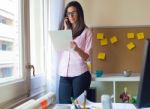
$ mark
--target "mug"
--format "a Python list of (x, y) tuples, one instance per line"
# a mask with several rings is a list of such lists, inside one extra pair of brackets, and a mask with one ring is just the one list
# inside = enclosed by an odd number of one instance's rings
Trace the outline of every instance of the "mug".
[(111, 98), (109, 95), (103, 95), (101, 96), (102, 108), (105, 109), (112, 109), (112, 105)]
[(96, 77), (101, 77), (103, 75), (103, 71), (101, 70), (96, 70), (95, 74), (96, 72)]

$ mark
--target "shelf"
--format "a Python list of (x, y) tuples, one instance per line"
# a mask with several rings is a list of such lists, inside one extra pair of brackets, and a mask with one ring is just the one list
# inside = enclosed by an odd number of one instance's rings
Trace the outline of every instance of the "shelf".
[[(113, 93), (112, 91), (113, 97), (114, 95), (113, 101), (116, 102), (116, 88), (118, 88), (116, 85), (117, 82), (139, 82), (140, 80), (140, 75), (135, 73), (134, 74), (130, 75), (132, 76), (126, 77), (121, 74), (109, 75), (104, 75), (101, 77), (97, 77), (93, 79), (93, 83), (94, 81), (97, 82), (112, 82), (113, 84)], [(92, 77), (95, 77), (95, 75), (92, 75)]]
[(128, 81), (126, 82), (131, 81), (140, 81), (140, 76), (136, 74), (135, 74), (133, 75), (132, 75), (128, 77), (127, 77), (120, 75), (105, 75), (101, 77), (97, 77), (93, 80), (96, 81), (104, 81), (107, 82), (105, 81), (111, 82), (115, 81), (113, 82), (121, 81), (119, 82), (124, 81)]

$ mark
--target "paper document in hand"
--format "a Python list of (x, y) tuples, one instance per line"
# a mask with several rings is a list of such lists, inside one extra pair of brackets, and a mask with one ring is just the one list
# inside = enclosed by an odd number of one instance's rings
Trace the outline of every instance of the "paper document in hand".
[(67, 50), (70, 48), (70, 42), (72, 39), (72, 31), (70, 30), (57, 30), (55, 31), (50, 31), (50, 36), (52, 44), (52, 45), (56, 51), (60, 51)]

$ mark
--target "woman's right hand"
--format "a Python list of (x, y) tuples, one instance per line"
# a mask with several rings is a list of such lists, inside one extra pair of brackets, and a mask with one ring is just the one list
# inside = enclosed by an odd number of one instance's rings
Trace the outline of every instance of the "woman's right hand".
[(65, 18), (64, 21), (64, 29), (67, 30), (68, 28), (68, 18)]

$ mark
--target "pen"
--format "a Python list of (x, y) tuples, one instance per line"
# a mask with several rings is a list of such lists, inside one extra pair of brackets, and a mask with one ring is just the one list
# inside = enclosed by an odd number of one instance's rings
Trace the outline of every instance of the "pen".
[(84, 98), (83, 109), (86, 109), (86, 91), (84, 91)]
[(75, 103), (73, 98), (72, 97), (70, 98), (72, 103), (75, 107), (75, 109), (79, 109), (78, 108)]
[(75, 100), (77, 105), (78, 109), (82, 109), (79, 104), (78, 100)]

